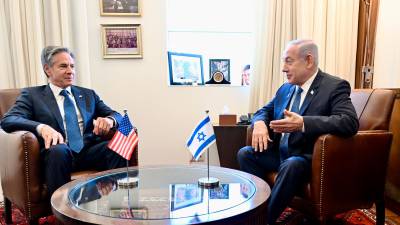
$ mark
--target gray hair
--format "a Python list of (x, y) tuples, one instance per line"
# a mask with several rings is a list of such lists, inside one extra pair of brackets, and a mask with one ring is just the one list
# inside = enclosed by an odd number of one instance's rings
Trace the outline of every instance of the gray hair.
[[(46, 64), (50, 67), (53, 66), (53, 57), (57, 54), (62, 52), (66, 52), (67, 53), (74, 59), (75, 59), (75, 57), (73, 53), (68, 48), (59, 46), (48, 46), (44, 48), (41, 53), (41, 61), (43, 69)], [(46, 74), (46, 76), (48, 76), (46, 72), (44, 71)]]
[(301, 39), (297, 39), (299, 40), (293, 40), (289, 42), (287, 46), (299, 46), (299, 55), (301, 58), (305, 58), (308, 54), (309, 55), (313, 56), (314, 60), (316, 66), (318, 66), (318, 47), (313, 40)]

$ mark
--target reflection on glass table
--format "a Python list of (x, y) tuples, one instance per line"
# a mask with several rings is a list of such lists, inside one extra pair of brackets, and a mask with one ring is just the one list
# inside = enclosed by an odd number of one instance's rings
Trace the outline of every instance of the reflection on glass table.
[[(198, 186), (197, 181), (197, 177), (203, 177), (202, 170), (193, 170), (191, 174), (183, 170), (177, 170), (172, 167), (161, 170), (148, 169), (134, 170), (130, 170), (129, 173), (123, 171), (109, 174), (91, 179), (76, 186), (69, 193), (69, 200), (75, 207), (88, 212), (102, 216), (119, 218), (150, 219), (166, 219), (181, 218), (204, 215), (221, 211), (237, 206), (244, 203), (253, 196), (256, 190), (255, 186), (252, 181), (239, 176), (235, 176), (225, 173), (216, 173), (212, 175), (218, 177), (222, 183), (217, 188), (209, 189), (205, 189)], [(118, 181), (128, 177), (138, 179), (138, 183), (128, 188), (119, 186)]]
[[(188, 217), (194, 215), (202, 215), (216, 212), (236, 206), (246, 201), (253, 194), (255, 190), (250, 183), (231, 183), (227, 184), (220, 184), (218, 188), (208, 189), (201, 188), (196, 184), (171, 184), (171, 209), (170, 218), (177, 218)], [(243, 193), (241, 188), (245, 186), (247, 187), (246, 193)]]
[(198, 179), (207, 176), (207, 167), (202, 165), (158, 166), (139, 167), (123, 168), (105, 171), (83, 177), (72, 181), (64, 185), (54, 192), (51, 198), (52, 211), (59, 222), (66, 225), (93, 224), (157, 225), (199, 224), (220, 225), (231, 224), (232, 220), (239, 224), (256, 225), (265, 224), (265, 212), (270, 191), (268, 184), (260, 178), (241, 171), (220, 167), (211, 166), (209, 176), (219, 178), (220, 184), (217, 188), (210, 189), (198, 187)]

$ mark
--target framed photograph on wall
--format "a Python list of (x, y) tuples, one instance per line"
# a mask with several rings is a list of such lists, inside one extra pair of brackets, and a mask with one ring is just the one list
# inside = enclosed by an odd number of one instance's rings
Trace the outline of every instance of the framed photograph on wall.
[(139, 1), (141, 0), (100, 0), (100, 15), (103, 16), (140, 16), (140, 8)]
[(170, 75), (170, 85), (191, 85), (195, 84), (202, 85), (204, 84), (203, 69), (202, 56), (200, 55), (185, 53), (168, 52), (169, 73)]
[(139, 24), (102, 24), (103, 53), (103, 58), (142, 58), (141, 28)]
[(224, 75), (224, 79), (229, 82), (230, 82), (230, 60), (228, 59), (209, 59), (209, 75), (211, 79), (216, 72), (220, 72)]

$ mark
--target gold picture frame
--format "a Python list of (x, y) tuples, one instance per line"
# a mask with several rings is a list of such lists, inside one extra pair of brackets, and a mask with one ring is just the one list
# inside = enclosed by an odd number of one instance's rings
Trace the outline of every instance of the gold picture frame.
[(140, 0), (100, 0), (100, 15), (103, 16), (139, 16), (141, 15), (140, 8)]
[(143, 58), (142, 52), (141, 29), (141, 24), (101, 24), (102, 28), (103, 52), (103, 58)]

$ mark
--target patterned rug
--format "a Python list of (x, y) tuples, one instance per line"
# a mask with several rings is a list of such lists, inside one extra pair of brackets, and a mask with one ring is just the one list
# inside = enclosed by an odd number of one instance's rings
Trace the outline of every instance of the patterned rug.
[[(333, 220), (326, 223), (329, 225), (376, 225), (375, 207), (370, 209), (362, 209), (352, 210), (348, 212), (337, 215)], [(303, 214), (291, 208), (287, 208), (278, 220), (278, 225), (315, 225), (311, 221), (306, 218)], [(385, 224), (388, 225), (394, 225), (398, 224), (386, 217)]]
[[(12, 215), (13, 225), (28, 225), (27, 220), (26, 222), (24, 215), (21, 213), (22, 212), (14, 207), (13, 207), (12, 211)], [(55, 220), (54, 216), (48, 216), (50, 217), (46, 217), (40, 218), (39, 223), (39, 225), (55, 225)], [(8, 225), (5, 223), (4, 208), (4, 202), (1, 202), (0, 200), (0, 224), (3, 225)]]
[[(376, 209), (372, 208), (367, 210), (353, 210), (336, 216), (336, 219), (327, 223), (330, 225), (375, 225), (375, 210)], [(281, 216), (278, 221), (278, 225), (314, 225), (306, 219), (303, 214), (291, 208), (287, 208)], [(27, 222), (24, 218), (23, 214), (17, 209), (13, 207), (13, 212), (12, 214), (14, 225), (27, 225)], [(48, 217), (44, 217), (39, 220), (39, 225), (55, 225), (55, 219), (53, 215)], [(0, 225), (6, 225), (5, 221), (4, 212), (4, 206), (3, 202), (0, 202)], [(386, 218), (385, 225), (396, 225), (396, 223), (387, 219)]]

